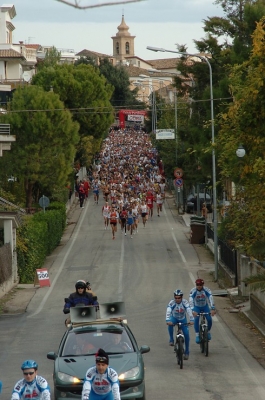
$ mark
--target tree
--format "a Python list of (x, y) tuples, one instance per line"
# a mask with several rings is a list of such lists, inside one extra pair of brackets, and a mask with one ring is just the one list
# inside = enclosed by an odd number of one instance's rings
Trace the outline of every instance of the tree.
[(37, 68), (38, 72), (39, 71), (44, 68), (50, 66), (54, 66), (58, 64), (61, 58), (61, 52), (56, 49), (56, 47), (52, 46), (51, 48), (46, 51), (44, 59), (40, 61), (38, 61)]
[(133, 109), (138, 108), (145, 108), (145, 104), (137, 99), (137, 95), (138, 89), (136, 88), (133, 90), (130, 89), (130, 82), (128, 73), (123, 65), (114, 66), (107, 58), (100, 60), (100, 65), (97, 67), (95, 58), (91, 57), (82, 57), (74, 63), (77, 65), (83, 64), (87, 65), (91, 65), (98, 69), (102, 75), (106, 78), (107, 82), (113, 87), (113, 92), (111, 98), (111, 103), (116, 109), (129, 107)]
[(136, 99), (138, 89), (131, 90), (130, 87), (129, 75), (127, 71), (126, 72), (126, 67), (122, 65), (114, 66), (110, 63), (108, 59), (103, 59), (100, 63), (99, 69), (101, 74), (104, 75), (107, 80), (114, 88), (111, 100), (112, 105), (116, 108), (130, 108), (134, 109), (145, 108), (145, 104)]
[(57, 65), (53, 67), (47, 67), (34, 76), (32, 83), (42, 87), (48, 92), (52, 86), (54, 93), (57, 93), (67, 109), (71, 111), (74, 120), (78, 122), (80, 126), (80, 136), (84, 136), (91, 135), (95, 138), (102, 138), (113, 121), (114, 115), (110, 100), (113, 90), (104, 77), (100, 75), (99, 71), (92, 66), (82, 64), (77, 66), (71, 65)]
[[(226, 113), (229, 103), (233, 101), (233, 96), (230, 91), (228, 77), (233, 66), (247, 60), (251, 51), (253, 30), (255, 30), (255, 22), (265, 14), (265, 5), (263, 0), (254, 1), (248, 0), (218, 0), (214, 3), (223, 7), (224, 17), (208, 17), (204, 22), (205, 39), (194, 40), (199, 53), (208, 55), (212, 69), (212, 73), (215, 125), (215, 139), (219, 133), (218, 113)], [(210, 86), (209, 81), (209, 67), (199, 59), (183, 56), (178, 64), (178, 69), (182, 74), (176, 78), (176, 86), (180, 97), (186, 93), (192, 101), (190, 106), (191, 112), (185, 125), (186, 130), (181, 138), (185, 152), (185, 171), (189, 171), (189, 180), (194, 182), (208, 182), (211, 178), (212, 172), (211, 151), (212, 153), (211, 138)], [(219, 178), (220, 169), (217, 164), (217, 193), (222, 194), (222, 188)], [(186, 52), (185, 46), (178, 46), (179, 51)], [(216, 149), (217, 160), (219, 158), (218, 149)], [(191, 80), (193, 84), (185, 84)], [(183, 81), (183, 77), (188, 79)]]
[(42, 188), (42, 193), (45, 193), (45, 189), (52, 191), (56, 186), (64, 187), (72, 170), (72, 165), (75, 153), (75, 147), (79, 141), (78, 130), (78, 124), (72, 120), (71, 113), (64, 108), (64, 104), (60, 101), (59, 96), (52, 92), (46, 92), (41, 88), (37, 86), (19, 87), (15, 92), (12, 100), (8, 106), (8, 110), (7, 114), (1, 115), (1, 122), (10, 123), (11, 129), (16, 135), (16, 142), (13, 143), (11, 151), (5, 152), (4, 156), (0, 159), (1, 170), (12, 169), (14, 175), (24, 182), (25, 194), (26, 192), (25, 204), (27, 208), (31, 208), (34, 187), (38, 186)]
[[(265, 256), (264, 251), (265, 241), (264, 237), (265, 223), (264, 215), (265, 199), (265, 188), (264, 184), (265, 170), (265, 139), (264, 135), (265, 117), (265, 94), (263, 88), (263, 83), (265, 79), (265, 19), (261, 18), (253, 35), (253, 48), (249, 60), (233, 68), (230, 77), (230, 86), (234, 101), (229, 106), (227, 112), (221, 114), (219, 123), (221, 127), (218, 139), (218, 145), (221, 150), (219, 158), (219, 164), (222, 169), (222, 175), (224, 179), (228, 177), (236, 183), (237, 189), (235, 200), (230, 208), (226, 223), (227, 233), (235, 246), (241, 245), (248, 255), (261, 259)], [(247, 154), (241, 162), (236, 162), (235, 152), (239, 143), (243, 143)]]

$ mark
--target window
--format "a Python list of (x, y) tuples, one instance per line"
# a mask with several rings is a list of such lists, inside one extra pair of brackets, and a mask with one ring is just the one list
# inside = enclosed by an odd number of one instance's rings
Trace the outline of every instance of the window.
[(116, 54), (119, 54), (119, 44), (117, 41), (116, 46)]
[(129, 54), (130, 50), (129, 52), (130, 49), (129, 44), (129, 42), (126, 42), (125, 46), (125, 50), (126, 54)]

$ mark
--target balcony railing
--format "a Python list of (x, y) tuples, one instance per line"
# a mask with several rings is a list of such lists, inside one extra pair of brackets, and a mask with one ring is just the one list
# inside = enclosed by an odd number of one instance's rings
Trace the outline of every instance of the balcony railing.
[[(10, 135), (10, 124), (0, 124), (0, 135)], [(0, 112), (1, 114), (1, 110)]]

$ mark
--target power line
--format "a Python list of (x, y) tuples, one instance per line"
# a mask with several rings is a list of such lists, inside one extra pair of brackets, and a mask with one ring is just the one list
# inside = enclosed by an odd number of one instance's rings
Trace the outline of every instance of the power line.
[[(14, 113), (35, 112), (56, 112), (69, 111), (73, 113), (82, 113), (82, 112), (94, 114), (96, 113), (100, 114), (101, 113), (108, 113), (131, 108), (135, 109), (139, 109), (137, 108), (143, 109), (143, 105), (139, 105), (131, 104), (132, 105), (122, 106), (124, 107), (118, 106), (112, 106), (114, 110), (110, 110), (110, 106), (102, 107), (101, 110), (97, 110), (97, 107), (91, 107), (69, 108), (47, 109), (35, 109), (13, 110), (7, 110), (7, 113), (11, 113), (10, 114)], [(189, 104), (201, 102), (206, 102), (211, 101), (211, 99), (207, 99), (199, 100), (189, 99), (191, 100), (178, 100), (178, 104)], [(214, 101), (219, 101), (230, 100), (234, 98), (232, 97), (226, 97), (222, 98), (216, 98), (212, 100)], [(172, 105), (173, 107), (173, 103), (165, 103), (168, 105)]]

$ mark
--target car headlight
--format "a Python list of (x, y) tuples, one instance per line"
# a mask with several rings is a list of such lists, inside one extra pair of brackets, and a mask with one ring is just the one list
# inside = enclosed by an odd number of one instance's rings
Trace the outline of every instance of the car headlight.
[(79, 378), (60, 372), (58, 372), (58, 378), (62, 381), (66, 383), (78, 383), (82, 382)]
[(136, 377), (139, 373), (140, 370), (138, 366), (136, 367), (135, 367), (125, 372), (120, 374), (118, 378), (120, 379), (118, 380), (123, 380), (128, 378), (132, 378)]

